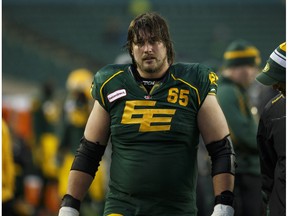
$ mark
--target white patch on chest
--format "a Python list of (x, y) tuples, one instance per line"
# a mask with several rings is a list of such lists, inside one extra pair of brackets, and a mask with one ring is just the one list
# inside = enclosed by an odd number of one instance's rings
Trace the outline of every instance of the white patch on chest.
[(127, 95), (126, 90), (124, 89), (121, 89), (117, 90), (115, 92), (111, 93), (108, 95), (107, 96), (108, 99), (110, 103), (118, 99)]

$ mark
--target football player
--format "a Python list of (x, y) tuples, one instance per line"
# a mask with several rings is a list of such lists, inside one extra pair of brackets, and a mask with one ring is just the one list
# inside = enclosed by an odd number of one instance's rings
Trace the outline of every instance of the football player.
[(174, 63), (174, 52), (166, 21), (156, 13), (144, 13), (132, 20), (128, 29), (127, 48), (132, 59), (132, 64), (117, 64), (105, 66), (96, 73), (91, 90), (95, 102), (86, 125), (86, 128), (69, 175), (67, 193), (63, 198), (59, 216), (75, 216), (79, 215), (80, 204), (95, 175), (109, 137), (111, 137), (112, 151), (109, 191), (106, 199), (104, 215), (109, 216), (159, 215), (168, 216), (197, 215), (196, 201), (197, 155), (199, 136), (201, 134), (211, 157), (213, 182), (215, 195), (215, 204), (213, 216), (230, 216), (234, 214), (233, 203), (234, 197), (233, 193), (235, 166), (235, 156), (230, 138), (226, 120), (215, 96), (217, 92), (217, 75), (204, 65), (185, 63)]

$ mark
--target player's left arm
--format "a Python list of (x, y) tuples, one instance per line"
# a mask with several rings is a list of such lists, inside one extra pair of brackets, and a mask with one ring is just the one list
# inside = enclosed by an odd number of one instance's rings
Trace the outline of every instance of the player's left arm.
[(229, 208), (233, 205), (234, 194), (233, 196), (234, 183), (235, 163), (235, 155), (232, 144), (231, 140), (229, 137), (229, 131), (227, 123), (224, 115), (221, 109), (215, 96), (213, 95), (208, 95), (204, 101), (198, 113), (197, 121), (199, 129), (212, 161), (212, 171), (213, 183), (215, 198), (215, 206), (213, 215), (234, 215), (234, 210)]

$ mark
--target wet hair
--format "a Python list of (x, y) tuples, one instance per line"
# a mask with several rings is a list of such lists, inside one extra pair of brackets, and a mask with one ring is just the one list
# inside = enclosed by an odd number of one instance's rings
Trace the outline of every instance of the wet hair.
[(132, 54), (132, 43), (141, 43), (145, 42), (145, 38), (149, 38), (149, 42), (154, 42), (159, 41), (163, 42), (167, 50), (167, 59), (170, 66), (174, 61), (174, 56), (175, 56), (172, 42), (170, 38), (169, 29), (166, 20), (155, 12), (147, 12), (149, 13), (144, 13), (138, 16), (133, 20), (131, 22), (128, 29), (127, 41), (125, 47), (128, 51), (132, 59), (132, 62), (135, 64), (134, 58)]

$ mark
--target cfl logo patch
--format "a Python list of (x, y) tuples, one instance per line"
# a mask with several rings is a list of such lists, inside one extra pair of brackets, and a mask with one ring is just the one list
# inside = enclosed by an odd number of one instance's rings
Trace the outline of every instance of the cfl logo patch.
[[(126, 102), (121, 122), (123, 124), (139, 124), (139, 132), (146, 132), (165, 131), (169, 131), (171, 127), (171, 125), (172, 117), (175, 115), (176, 109), (165, 109), (155, 108), (156, 102), (157, 101), (147, 101), (138, 100), (134, 101), (126, 101)], [(150, 108), (142, 108), (144, 107), (152, 107)]]
[(217, 85), (218, 77), (216, 74), (217, 73), (211, 72), (209, 74), (209, 79), (211, 84)]

